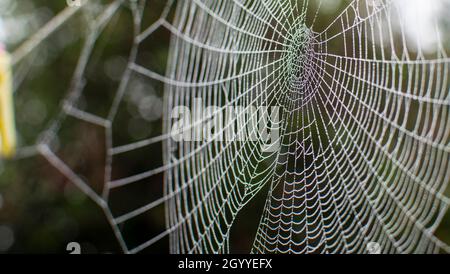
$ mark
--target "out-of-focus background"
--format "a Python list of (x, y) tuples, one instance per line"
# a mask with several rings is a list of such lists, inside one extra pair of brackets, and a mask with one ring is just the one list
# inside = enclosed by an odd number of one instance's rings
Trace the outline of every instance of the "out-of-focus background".
[[(84, 253), (113, 253), (122, 252), (102, 210), (40, 156), (15, 159), (11, 161), (0, 160), (0, 253), (65, 253), (68, 242), (80, 242)], [(25, 147), (34, 145), (43, 132), (57, 118), (61, 108), (62, 100), (73, 87), (72, 77), (80, 57), (83, 43), (93, 30), (89, 26), (111, 1), (92, 0), (89, 11), (75, 15), (24, 58), (14, 66), (16, 116), (20, 146)], [(131, 12), (123, 7), (101, 33), (86, 68), (86, 87), (76, 106), (104, 116), (122, 77), (133, 38)], [(135, 76), (130, 83), (131, 88), (121, 105), (121, 115), (117, 116), (114, 137), (116, 144), (125, 144), (161, 134), (161, 125), (163, 85), (159, 83)], [(101, 187), (105, 170), (105, 138), (104, 133), (84, 123), (69, 118), (64, 121), (54, 144), (60, 157), (88, 181)], [(14, 51), (60, 12), (67, 7), (66, 1), (30, 0), (0, 0), (0, 40), (10, 52)], [(433, 56), (437, 41), (433, 21), (439, 21), (441, 39), (448, 50), (450, 43), (450, 0), (421, 1), (417, 0), (394, 0), (395, 4), (404, 14), (408, 39), (412, 41), (421, 40), (420, 46), (428, 55)], [(162, 30), (149, 37), (140, 49), (139, 58), (155, 71), (164, 74), (169, 48), (169, 32)], [(161, 154), (161, 147), (150, 150), (141, 150), (133, 154), (132, 160), (127, 159), (117, 163), (116, 173), (128, 174), (134, 170), (145, 170), (145, 166), (152, 165), (152, 155)], [(318, 29), (328, 24), (350, 2), (341, 0), (323, 0), (316, 25)], [(242, 247), (237, 246), (235, 250), (245, 252), (252, 240), (255, 232), (259, 208), (248, 214), (256, 215), (254, 223), (238, 222)], [(163, 214), (149, 217), (135, 226), (128, 241), (132, 242), (140, 234), (164, 226)], [(133, 203), (142, 196), (151, 195), (162, 188), (162, 178), (155, 178), (155, 183), (144, 191), (123, 196), (114, 196), (124, 204)], [(144, 19), (150, 23), (160, 16), (166, 1), (162, 0), (147, 0), (150, 4), (145, 11)], [(450, 219), (445, 219), (438, 233), (441, 238), (450, 240)], [(158, 251), (167, 252), (162, 246)]]

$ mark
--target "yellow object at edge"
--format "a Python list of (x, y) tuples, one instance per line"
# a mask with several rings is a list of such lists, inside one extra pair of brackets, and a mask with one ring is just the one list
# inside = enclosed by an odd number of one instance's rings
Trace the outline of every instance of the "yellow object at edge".
[(7, 52), (0, 47), (0, 157), (10, 158), (10, 157), (14, 156), (16, 148), (16, 132), (14, 118), (13, 91), (12, 81), (11, 64), (10, 58)]

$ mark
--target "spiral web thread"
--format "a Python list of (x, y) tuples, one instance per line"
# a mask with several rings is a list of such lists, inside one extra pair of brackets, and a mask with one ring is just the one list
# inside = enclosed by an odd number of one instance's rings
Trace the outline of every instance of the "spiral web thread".
[[(316, 31), (317, 16), (324, 3), (318, 1), (258, 0), (206, 0), (168, 1), (160, 19), (143, 29), (144, 7), (153, 5), (151, 0), (129, 1), (111, 1), (93, 22), (73, 78), (73, 84), (61, 113), (35, 146), (21, 150), (23, 157), (35, 153), (42, 155), (102, 208), (124, 252), (138, 253), (169, 237), (171, 253), (230, 253), (230, 232), (238, 215), (258, 193), (264, 192), (266, 200), (252, 249), (252, 253), (367, 253), (368, 243), (379, 243), (382, 253), (427, 253), (450, 252), (449, 246), (434, 235), (449, 207), (448, 186), (450, 178), (450, 89), (448, 75), (449, 60), (440, 42), (434, 59), (419, 50), (414, 53), (408, 43), (398, 8), (390, 1), (351, 1), (345, 9), (322, 30)], [(278, 121), (265, 121), (269, 128), (280, 130), (279, 149), (272, 152), (262, 152), (263, 143), (243, 140), (238, 142), (175, 142), (169, 133), (172, 126), (171, 109), (179, 105), (188, 106), (195, 112), (195, 98), (202, 98), (206, 104), (219, 106), (219, 111), (231, 106), (243, 106), (224, 128), (237, 126), (239, 135), (252, 118), (245, 115), (250, 106), (280, 106), (281, 112)], [(120, 9), (129, 9), (134, 19), (134, 43), (130, 52), (128, 67), (123, 75), (107, 118), (100, 117), (77, 108), (76, 102), (83, 91), (82, 81), (85, 68), (99, 34)], [(135, 74), (165, 84), (163, 135), (115, 148), (112, 128), (121, 102), (129, 90), (129, 80)], [(107, 148), (104, 191), (98, 194), (52, 150), (51, 141), (58, 133), (60, 125), (67, 115), (105, 129)], [(109, 192), (164, 174), (164, 196), (119, 216), (110, 210)], [(115, 180), (111, 177), (113, 157), (157, 144), (163, 146), (163, 166)], [(162, 75), (139, 64), (137, 57), (140, 44), (160, 29), (171, 33), (171, 46), (166, 75)], [(123, 224), (164, 205), (166, 229), (133, 246), (123, 236)], [(15, 53), (16, 61), (31, 51), (54, 29), (48, 27)], [(90, 0), (82, 7), (73, 7), (61, 14), (58, 20), (69, 20), (74, 12), (89, 10)], [(333, 51), (336, 44), (342, 49)]]

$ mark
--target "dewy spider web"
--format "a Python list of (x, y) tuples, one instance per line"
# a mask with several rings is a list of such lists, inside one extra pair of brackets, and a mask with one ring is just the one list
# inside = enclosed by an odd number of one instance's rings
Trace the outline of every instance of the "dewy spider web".
[[(239, 213), (261, 193), (267, 197), (252, 248), (252, 253), (367, 253), (369, 243), (378, 243), (383, 253), (427, 253), (450, 252), (449, 246), (434, 235), (447, 210), (449, 203), (447, 187), (450, 179), (450, 110), (449, 61), (440, 41), (435, 58), (427, 58), (420, 48), (414, 53), (408, 44), (398, 8), (389, 1), (353, 1), (325, 27), (316, 26), (318, 14), (325, 4), (320, 1), (257, 0), (200, 0), (168, 1), (160, 18), (150, 26), (142, 27), (146, 7), (152, 7), (153, 0), (122, 1), (116, 0), (105, 5), (101, 13), (93, 20), (73, 78), (73, 84), (62, 111), (35, 146), (21, 151), (23, 157), (35, 151), (73, 182), (103, 209), (124, 252), (133, 253), (142, 251), (169, 237), (171, 253), (230, 253), (230, 234)], [(231, 106), (244, 106), (224, 128), (233, 127), (237, 120), (242, 127), (251, 120), (246, 115), (249, 106), (280, 106), (280, 119), (268, 122), (269, 128), (280, 130), (279, 149), (263, 153), (263, 143), (245, 140), (237, 142), (174, 142), (170, 133), (173, 123), (170, 111), (177, 106), (187, 106), (195, 112), (197, 98), (201, 98), (205, 104), (219, 106), (219, 110)], [(77, 102), (83, 92), (83, 76), (97, 37), (120, 9), (129, 9), (134, 17), (134, 39), (128, 63), (106, 119), (77, 107)], [(130, 88), (130, 80), (136, 74), (164, 84), (164, 111), (162, 135), (121, 146), (115, 146), (113, 130), (119, 107)], [(53, 151), (52, 142), (67, 116), (104, 128), (106, 135), (105, 185), (101, 194), (94, 190)], [(118, 215), (111, 209), (109, 193), (163, 174), (164, 195), (140, 207)], [(115, 180), (111, 175), (115, 157), (154, 145), (163, 146), (163, 165)], [(138, 56), (142, 43), (161, 30), (171, 32), (171, 43), (166, 75), (159, 73), (140, 64)], [(159, 207), (164, 205), (166, 229), (142, 242), (130, 244), (123, 235), (124, 224)], [(14, 56), (17, 62), (37, 47), (41, 41), (76, 12), (88, 10), (93, 0), (80, 7), (68, 8), (17, 51)]]

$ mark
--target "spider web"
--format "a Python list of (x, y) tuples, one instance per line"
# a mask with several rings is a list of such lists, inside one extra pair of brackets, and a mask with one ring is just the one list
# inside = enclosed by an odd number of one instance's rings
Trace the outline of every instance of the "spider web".
[[(161, 2), (148, 0), (126, 1), (117, 0), (102, 2), (88, 1), (81, 6), (67, 8), (16, 51), (12, 59), (16, 64), (36, 49), (41, 42), (79, 12), (88, 14), (89, 27), (68, 94), (63, 103), (61, 112), (33, 146), (20, 150), (19, 157), (41, 155), (102, 208), (124, 252), (137, 253), (168, 239), (171, 253), (230, 253), (231, 232), (241, 212), (261, 194), (266, 198), (258, 223), (252, 253), (367, 253), (369, 244), (378, 243), (382, 253), (427, 253), (450, 252), (449, 246), (434, 234), (447, 212), (449, 203), (448, 186), (450, 175), (450, 94), (448, 78), (448, 58), (440, 40), (434, 58), (408, 41), (398, 6), (389, 1), (352, 1), (325, 25), (317, 24), (320, 11), (329, 3), (320, 1), (254, 0), (215, 0), (167, 1), (159, 19), (146, 26), (146, 10)], [(279, 119), (267, 122), (271, 130), (279, 130), (279, 148), (270, 152), (263, 151), (264, 143), (244, 140), (237, 142), (219, 142), (215, 140), (196, 142), (175, 142), (171, 137), (173, 122), (170, 111), (176, 106), (188, 106), (194, 113), (198, 97), (206, 104), (219, 107), (217, 112), (231, 106), (243, 106), (223, 128), (233, 128), (238, 121), (237, 134), (243, 132), (250, 120), (246, 115), (250, 107), (277, 106), (281, 109)], [(105, 116), (81, 108), (79, 102), (84, 93), (86, 68), (101, 33), (121, 9), (132, 13), (133, 37), (128, 60)], [(66, 119), (83, 121), (105, 131), (104, 183), (98, 191), (57, 154), (54, 143)], [(114, 137), (115, 129), (123, 127), (118, 120), (122, 103), (130, 92), (134, 77), (142, 77), (164, 89), (161, 133), (144, 140), (118, 145)], [(118, 177), (114, 175), (116, 158), (131, 153), (140, 153), (155, 146), (161, 149), (161, 164), (136, 173)], [(138, 56), (144, 46), (160, 32), (170, 33), (170, 48), (165, 73), (146, 66)], [(156, 177), (164, 188), (160, 195), (133, 209), (111, 200), (111, 195), (134, 185), (153, 183)], [(126, 224), (149, 213), (163, 217), (166, 227), (143, 240), (131, 242), (126, 236)], [(203, 122), (212, 117), (203, 117), (197, 123)]]

